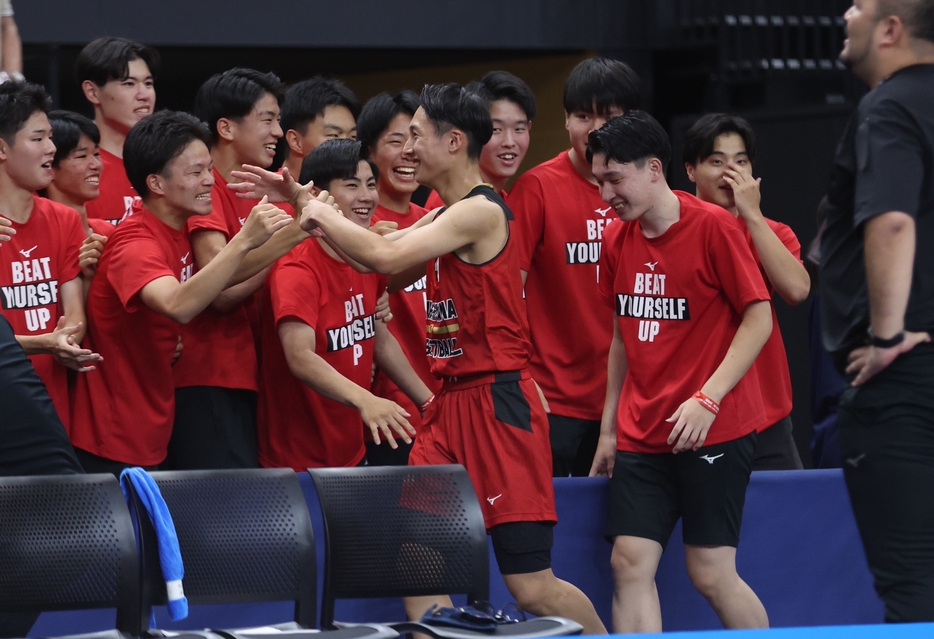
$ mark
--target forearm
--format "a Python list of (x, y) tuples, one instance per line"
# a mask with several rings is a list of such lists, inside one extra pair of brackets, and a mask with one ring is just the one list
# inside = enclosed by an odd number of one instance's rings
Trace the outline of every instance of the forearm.
[(286, 254), (293, 248), (311, 236), (302, 230), (297, 220), (286, 228), (272, 236), (269, 240), (260, 247), (249, 252), (240, 264), (230, 281), (231, 284), (239, 284), (253, 277), (268, 267), (280, 257)]
[(15, 335), (15, 338), (27, 355), (45, 354), (50, 352), (49, 345), (50, 334), (44, 334), (42, 335)]
[(304, 351), (287, 355), (288, 364), (291, 372), (296, 378), (316, 392), (330, 399), (359, 410), (364, 397), (370, 393), (341, 374), (311, 349), (305, 349)]
[(228, 285), (231, 278), (249, 251), (245, 240), (241, 240), (239, 236), (235, 236), (213, 259), (190, 278), (178, 286), (166, 303), (166, 314), (179, 323), (186, 324), (209, 305)]
[(753, 363), (769, 337), (772, 329), (771, 308), (768, 301), (758, 301), (750, 304), (745, 308), (742, 320), (723, 360), (714, 373), (706, 382), (700, 390), (719, 404), (728, 392), (737, 384)]
[(899, 212), (890, 212), (869, 220), (864, 227), (864, 248), (871, 324), (874, 334), (881, 338), (890, 338), (904, 329), (904, 318), (911, 287), (915, 250), (915, 222), (909, 215)]
[(796, 305), (807, 299), (810, 289), (810, 278), (804, 266), (785, 246), (761, 215), (751, 219), (746, 219), (746, 223), (763, 267), (771, 284), (784, 301), (791, 305)]
[(425, 265), (419, 264), (397, 274), (389, 276), (387, 288), (390, 294), (400, 291), (417, 282), (426, 275), (426, 269)]
[(431, 396), (431, 392), (414, 370), (394, 336), (382, 325), (386, 335), (384, 339), (380, 334), (380, 329), (377, 329), (376, 347), (374, 355), (376, 364), (417, 406), (421, 406)]
[(265, 269), (249, 279), (241, 283), (231, 286), (222, 291), (213, 301), (210, 306), (215, 310), (222, 313), (226, 313), (236, 308), (262, 287), (262, 286), (269, 269)]
[(22, 73), (23, 68), (22, 63), (22, 53), (21, 42), (17, 26), (12, 18), (3, 18), (2, 39), (2, 64), (3, 70), (10, 74), (15, 73)]
[(617, 327), (609, 349), (608, 360), (606, 394), (601, 423), (601, 437), (615, 437), (617, 430), (617, 418), (621, 392), (625, 378), (628, 372), (628, 360), (623, 342)]
[(392, 259), (391, 248), (393, 243), (389, 240), (358, 226), (336, 212), (321, 219), (318, 224), (328, 238), (329, 244), (339, 246), (341, 252), (353, 261), (372, 271), (389, 274), (395, 273), (403, 269), (399, 269)]

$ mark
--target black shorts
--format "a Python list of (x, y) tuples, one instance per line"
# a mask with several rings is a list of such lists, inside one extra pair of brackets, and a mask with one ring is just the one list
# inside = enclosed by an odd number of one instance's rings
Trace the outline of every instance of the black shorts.
[(793, 435), (793, 425), (789, 415), (758, 433), (757, 438), (756, 452), (753, 460), (753, 470), (799, 470), (803, 467)]
[(166, 461), (160, 466), (172, 470), (228, 469), (235, 468), (258, 468), (256, 421), (257, 392), (249, 390), (202, 386), (175, 389), (176, 415)]
[(552, 452), (553, 472), (554, 477), (581, 476), (588, 476), (592, 466), (600, 433), (600, 421), (561, 416), (553, 414), (547, 415), (550, 427), (550, 440)]
[(553, 530), (554, 522), (536, 521), (527, 521), (500, 524), (492, 527), (489, 531), (500, 572), (505, 575), (531, 573), (551, 568), (551, 551), (553, 544)]
[(746, 489), (750, 475), (757, 437), (754, 432), (738, 439), (676, 454), (669, 453), (651, 454), (618, 451), (609, 488), (609, 502), (605, 533), (609, 541), (621, 535), (653, 539), (665, 547), (679, 518), (683, 519), (683, 542), (689, 545), (738, 546)]

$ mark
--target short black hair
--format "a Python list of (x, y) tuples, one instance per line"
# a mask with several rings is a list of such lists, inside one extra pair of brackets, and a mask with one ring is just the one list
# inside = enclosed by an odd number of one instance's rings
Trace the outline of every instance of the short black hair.
[(100, 145), (100, 133), (98, 127), (91, 119), (74, 112), (63, 110), (55, 110), (47, 113), (52, 130), (53, 141), (56, 147), (56, 152), (52, 163), (53, 167), (58, 168), (61, 161), (67, 158), (69, 154), (77, 148), (82, 134), (86, 136), (96, 145)]
[(509, 72), (501, 70), (489, 71), (479, 82), (473, 82), (467, 85), (468, 90), (475, 91), (489, 103), (499, 100), (506, 100), (514, 103), (522, 109), (530, 121), (537, 115), (537, 108), (534, 93), (524, 81)]
[(128, 179), (141, 198), (145, 199), (151, 194), (146, 182), (149, 175), (164, 173), (169, 163), (185, 151), (190, 143), (199, 140), (210, 148), (212, 137), (206, 125), (193, 115), (187, 113), (164, 110), (148, 116), (139, 121), (130, 131), (126, 137), (123, 150), (125, 167)]
[(896, 15), (901, 18), (908, 32), (912, 37), (934, 43), (934, 0), (878, 0), (876, 8), (875, 19), (881, 19), (890, 15)]
[(146, 63), (153, 77), (157, 75), (160, 65), (160, 56), (155, 49), (128, 39), (115, 37), (101, 37), (86, 45), (79, 54), (75, 68), (76, 78), (79, 84), (89, 80), (101, 87), (111, 80), (124, 81), (129, 75), (129, 62), (140, 58)]
[(302, 135), (306, 133), (308, 125), (323, 114), (327, 106), (345, 106), (356, 120), (360, 114), (360, 103), (356, 96), (340, 80), (316, 76), (310, 79), (299, 82), (290, 87), (286, 93), (282, 107), (281, 124), (283, 131), (296, 130)]
[(347, 139), (332, 139), (324, 142), (313, 150), (303, 161), (299, 181), (303, 185), (312, 180), (317, 187), (327, 190), (333, 180), (345, 180), (355, 177), (361, 160), (366, 160), (373, 172), (374, 178), (378, 179), (379, 175), (378, 169), (372, 161), (363, 157), (363, 145), (358, 141)]
[(22, 128), (32, 115), (38, 111), (48, 113), (50, 106), (50, 99), (44, 88), (40, 85), (23, 81), (8, 81), (0, 85), (0, 137), (12, 147), (14, 145), (17, 132)]
[(425, 85), (421, 94), (422, 108), (439, 137), (455, 127), (465, 133), (468, 141), (467, 152), (469, 159), (479, 159), (482, 148), (492, 137), (492, 123), (487, 102), (479, 95), (455, 83)]
[(692, 125), (685, 135), (683, 151), (683, 162), (692, 166), (704, 161), (713, 153), (715, 140), (720, 136), (726, 134), (736, 134), (742, 139), (750, 162), (755, 162), (755, 135), (749, 123), (743, 118), (723, 113), (711, 113), (703, 116)]
[(581, 112), (591, 112), (595, 107), (598, 114), (604, 115), (614, 106), (627, 111), (641, 108), (641, 82), (636, 73), (626, 64), (620, 61), (601, 57), (593, 57), (579, 63), (572, 71), (566, 81), (564, 88), (563, 100), (566, 113)]
[(363, 153), (368, 156), (372, 151), (380, 137), (395, 117), (401, 113), (413, 117), (420, 104), (419, 98), (413, 91), (404, 90), (393, 96), (386, 92), (376, 95), (365, 104), (357, 120), (357, 139), (362, 143)]
[(624, 164), (633, 163), (640, 168), (652, 157), (659, 158), (665, 171), (671, 158), (671, 147), (669, 137), (663, 127), (648, 113), (638, 110), (632, 110), (621, 116), (609, 119), (605, 125), (589, 134), (587, 154), (587, 161), (592, 163), (594, 154), (604, 154), (607, 162), (611, 160)]
[(234, 68), (213, 76), (201, 85), (196, 95), (193, 110), (194, 114), (207, 124), (215, 141), (217, 137), (217, 121), (222, 118), (238, 120), (248, 115), (253, 109), (258, 101), (267, 93), (273, 95), (280, 104), (284, 94), (284, 86), (277, 75), (246, 68)]

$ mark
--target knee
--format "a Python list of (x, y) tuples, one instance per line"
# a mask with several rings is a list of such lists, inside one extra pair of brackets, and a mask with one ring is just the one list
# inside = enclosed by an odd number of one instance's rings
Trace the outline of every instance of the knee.
[(696, 558), (687, 558), (687, 571), (692, 583), (698, 592), (708, 599), (715, 598), (717, 594), (727, 588), (733, 579), (738, 579), (735, 568), (722, 562), (717, 562)]
[(657, 563), (643, 552), (623, 542), (617, 541), (613, 547), (610, 563), (616, 583), (625, 582), (636, 582), (654, 579)]

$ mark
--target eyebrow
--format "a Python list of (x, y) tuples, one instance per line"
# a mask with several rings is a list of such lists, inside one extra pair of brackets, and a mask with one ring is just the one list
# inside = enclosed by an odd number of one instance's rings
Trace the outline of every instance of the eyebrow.
[(275, 111), (270, 110), (266, 110), (266, 111), (259, 112), (259, 116), (261, 117), (266, 116), (270, 116), (274, 117), (277, 115)]
[(391, 132), (387, 134), (387, 137), (407, 137), (407, 133), (397, 132)]
[(505, 120), (496, 118), (492, 119), (493, 124), (511, 124), (515, 125), (524, 124), (528, 124), (530, 121), (530, 119), (526, 118), (510, 121)]

